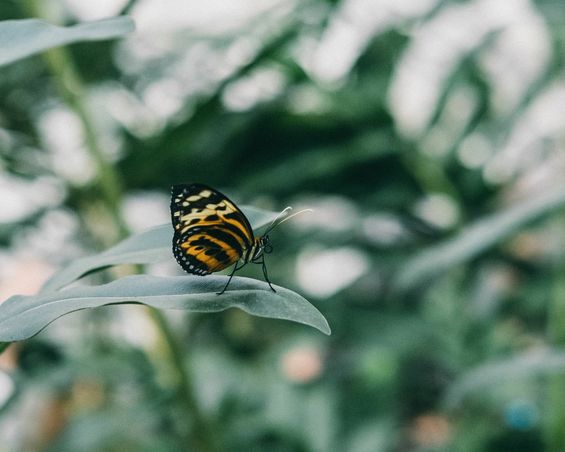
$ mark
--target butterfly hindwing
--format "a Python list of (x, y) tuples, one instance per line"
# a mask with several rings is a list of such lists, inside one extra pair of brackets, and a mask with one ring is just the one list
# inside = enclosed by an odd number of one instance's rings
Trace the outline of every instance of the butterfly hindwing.
[(238, 207), (224, 195), (216, 190), (202, 184), (172, 186), (171, 213), (174, 230), (173, 245), (173, 252), (177, 261), (185, 271), (195, 274), (204, 275), (221, 270), (238, 261), (242, 256), (245, 250), (251, 247), (254, 241), (253, 232), (248, 220)]

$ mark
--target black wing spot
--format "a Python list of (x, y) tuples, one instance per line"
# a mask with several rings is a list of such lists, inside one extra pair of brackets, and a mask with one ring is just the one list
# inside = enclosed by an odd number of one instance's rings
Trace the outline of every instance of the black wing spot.
[(228, 255), (225, 251), (221, 250), (219, 250), (216, 254), (215, 258), (220, 262), (226, 262), (230, 259)]

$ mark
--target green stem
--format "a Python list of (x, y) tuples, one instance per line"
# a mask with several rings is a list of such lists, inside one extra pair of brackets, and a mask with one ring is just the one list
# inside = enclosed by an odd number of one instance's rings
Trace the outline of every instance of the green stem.
[(183, 358), (183, 351), (170, 326), (166, 319), (160, 311), (156, 309), (148, 308), (148, 313), (155, 326), (157, 326), (166, 346), (169, 359), (175, 373), (176, 386), (178, 389), (178, 394), (181, 399), (188, 414), (192, 419), (192, 435), (186, 439), (191, 446), (188, 450), (207, 452), (213, 452), (217, 450), (214, 439), (213, 433), (208, 422), (202, 413), (194, 392), (190, 389), (195, 388), (192, 379), (192, 373), (188, 371)]
[[(565, 450), (565, 377), (559, 373), (548, 377), (546, 418), (545, 429), (547, 452), (561, 452)], [(561, 252), (557, 256), (555, 270), (554, 281), (548, 313), (548, 339), (554, 348), (565, 348), (565, 261)], [(564, 218), (558, 218), (556, 234), (561, 234), (565, 223)], [(564, 243), (557, 247), (562, 251)]]
[[(80, 120), (84, 131), (86, 148), (96, 167), (101, 196), (109, 210), (114, 224), (117, 228), (119, 237), (124, 237), (128, 235), (128, 229), (121, 213), (122, 183), (120, 175), (107, 159), (99, 143), (93, 122), (84, 102), (85, 92), (83, 83), (70, 54), (66, 48), (55, 48), (45, 52), (44, 57), (56, 83), (60, 96), (73, 111)], [(147, 313), (159, 334), (162, 341), (167, 347), (170, 366), (175, 370), (178, 394), (181, 404), (186, 410), (192, 421), (192, 428), (187, 442), (193, 445), (193, 450), (208, 452), (216, 451), (212, 439), (211, 428), (201, 411), (194, 393), (194, 388), (191, 374), (185, 365), (181, 349), (169, 324), (161, 312), (153, 308), (148, 308)], [(39, 0), (27, 0), (26, 5), (32, 16), (42, 17), (42, 13)], [(0, 344), (0, 353), (5, 348), (4, 344)]]
[(102, 197), (106, 204), (117, 227), (119, 239), (127, 236), (129, 232), (121, 214), (122, 185), (120, 177), (114, 166), (108, 162), (99, 143), (93, 122), (83, 100), (85, 96), (85, 90), (81, 79), (66, 48), (54, 48), (43, 54), (56, 83), (58, 91), (65, 102), (79, 118), (83, 128), (86, 148), (96, 167), (96, 172)]

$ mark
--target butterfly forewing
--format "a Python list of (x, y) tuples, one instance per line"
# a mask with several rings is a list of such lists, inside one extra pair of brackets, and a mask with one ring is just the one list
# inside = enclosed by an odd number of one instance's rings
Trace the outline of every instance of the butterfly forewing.
[(204, 275), (224, 269), (236, 262), (241, 258), (245, 250), (250, 248), (254, 241), (252, 229), (246, 217), (232, 201), (216, 190), (202, 184), (172, 186), (171, 213), (174, 230), (173, 245), (173, 252), (177, 261), (185, 271), (200, 275)]

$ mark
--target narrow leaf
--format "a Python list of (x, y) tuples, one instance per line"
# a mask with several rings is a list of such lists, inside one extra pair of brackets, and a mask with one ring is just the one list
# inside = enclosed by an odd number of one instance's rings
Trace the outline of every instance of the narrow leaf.
[(469, 372), (452, 385), (445, 398), (445, 404), (448, 409), (455, 409), (463, 402), (465, 398), (475, 393), (483, 393), (486, 388), (496, 390), (498, 384), (503, 384), (520, 379), (556, 373), (565, 371), (565, 352), (553, 350), (536, 350), (532, 352), (528, 352), (506, 360), (484, 364)]
[[(53, 275), (45, 284), (42, 289), (43, 292), (57, 290), (69, 284), (87, 274), (113, 265), (126, 264), (148, 264), (172, 259), (172, 242), (173, 230), (171, 224), (166, 224), (148, 230), (132, 236), (119, 243), (113, 247), (99, 254), (77, 259)], [(257, 229), (269, 223), (276, 217), (276, 213), (251, 207), (244, 206), (242, 209), (253, 227)]]
[(172, 277), (158, 277), (146, 275), (135, 275), (122, 278), (104, 285), (76, 287), (53, 293), (45, 293), (34, 296), (13, 296), (0, 305), (0, 342), (11, 342), (26, 339), (36, 334), (60, 316), (79, 310), (113, 304), (138, 303), (162, 309), (180, 309), (197, 312), (216, 312), (235, 307), (255, 316), (289, 320), (309, 325), (325, 333), (330, 334), (329, 325), (321, 313), (303, 297), (292, 291), (281, 287), (276, 287), (277, 292), (272, 292), (265, 282), (243, 277), (234, 277), (227, 292), (221, 295), (217, 295), (227, 281), (227, 276), (209, 276), (203, 277), (191, 275)]
[(133, 31), (135, 27), (133, 22), (129, 17), (123, 16), (104, 20), (83, 23), (67, 27), (60, 27), (36, 19), (10, 20), (0, 22), (0, 66), (8, 64), (31, 55), (54, 47), (81, 41), (100, 40), (110, 39), (124, 35)]
[(548, 192), (516, 204), (504, 211), (492, 215), (475, 223), (464, 229), (456, 236), (428, 249), (423, 251), (407, 262), (399, 272), (394, 283), (395, 288), (402, 291), (410, 289), (442, 273), (450, 268), (473, 258), (500, 242), (506, 239), (532, 221), (565, 205), (565, 186), (560, 186)]

